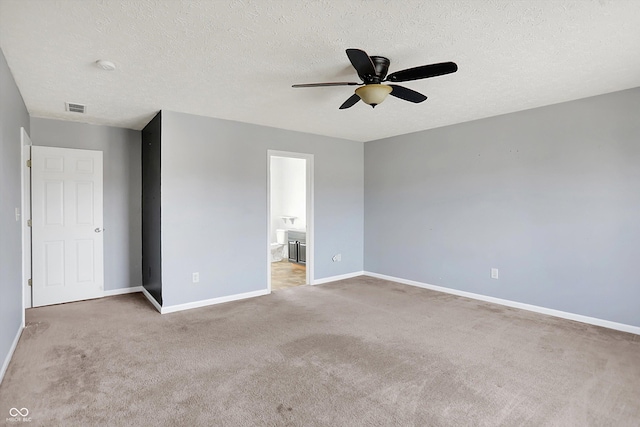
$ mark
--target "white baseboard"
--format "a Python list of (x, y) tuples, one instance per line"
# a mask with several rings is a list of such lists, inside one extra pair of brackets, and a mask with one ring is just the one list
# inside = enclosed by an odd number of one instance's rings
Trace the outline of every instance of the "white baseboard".
[(143, 287), (141, 287), (141, 290), (143, 294), (156, 309), (158, 312), (162, 313), (162, 308), (160, 305), (150, 293)]
[(112, 290), (104, 290), (103, 292), (103, 296), (105, 297), (118, 295), (127, 294), (131, 293), (142, 292), (143, 287), (141, 286), (134, 286), (136, 287), (123, 288)]
[(163, 307), (159, 310), (163, 314), (208, 306), (228, 302), (261, 296), (271, 293), (266, 289), (263, 290), (255, 291), (244, 293), (221, 297), (204, 300), (188, 303)]
[(320, 279), (315, 280), (313, 281), (313, 285), (323, 284), (340, 280), (343, 280), (363, 275), (366, 273), (363, 271), (357, 271), (359, 272), (354, 272), (341, 275), (332, 276)]
[(518, 302), (478, 294), (424, 283), (406, 279), (365, 271), (364, 275), (418, 287), (455, 295), (492, 303), (525, 310), (561, 318), (599, 326), (630, 333), (640, 335), (640, 327), (591, 317), (562, 311)]
[(25, 329), (22, 325), (18, 330), (13, 342), (5, 359), (3, 363), (2, 367), (0, 371), (0, 382), (1, 384), (5, 374), (14, 352), (21, 336), (22, 331)]

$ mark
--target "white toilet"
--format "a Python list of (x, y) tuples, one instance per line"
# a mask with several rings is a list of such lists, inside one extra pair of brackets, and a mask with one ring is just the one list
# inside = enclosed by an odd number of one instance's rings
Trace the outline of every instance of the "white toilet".
[(276, 242), (271, 244), (271, 262), (275, 262), (282, 261), (284, 256), (284, 251), (286, 236), (286, 230), (282, 229), (276, 229)]

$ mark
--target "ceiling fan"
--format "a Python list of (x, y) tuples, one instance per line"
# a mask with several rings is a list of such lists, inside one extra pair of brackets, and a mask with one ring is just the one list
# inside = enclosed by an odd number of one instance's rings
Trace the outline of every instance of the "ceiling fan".
[(336, 86), (363, 86), (356, 89), (354, 94), (343, 103), (339, 108), (344, 109), (351, 107), (361, 100), (374, 107), (384, 101), (388, 94), (410, 102), (419, 103), (428, 99), (425, 95), (405, 87), (393, 84), (381, 84), (385, 82), (402, 82), (421, 79), (443, 75), (456, 72), (458, 68), (454, 62), (446, 62), (427, 65), (406, 69), (387, 75), (390, 62), (388, 58), (380, 56), (369, 56), (365, 51), (358, 49), (346, 49), (346, 53), (350, 61), (363, 83), (351, 82), (339, 82), (296, 84), (291, 87), (298, 88)]

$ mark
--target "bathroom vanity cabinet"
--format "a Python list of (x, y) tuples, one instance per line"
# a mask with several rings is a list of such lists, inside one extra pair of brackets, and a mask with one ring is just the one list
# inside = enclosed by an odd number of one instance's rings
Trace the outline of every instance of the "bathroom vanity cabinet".
[(288, 258), (289, 262), (291, 262), (306, 265), (306, 233), (302, 231), (289, 230), (287, 233), (288, 249)]

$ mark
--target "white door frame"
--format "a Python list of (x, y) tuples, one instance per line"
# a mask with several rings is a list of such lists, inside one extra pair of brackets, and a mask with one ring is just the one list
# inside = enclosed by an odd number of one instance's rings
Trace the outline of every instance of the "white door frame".
[(28, 283), (31, 278), (31, 229), (28, 225), (28, 222), (31, 218), (31, 176), (30, 169), (27, 165), (27, 161), (31, 159), (31, 150), (32, 142), (28, 134), (22, 126), (20, 129), (21, 141), (21, 209), (22, 255), (22, 284), (23, 328), (25, 324), (24, 309), (32, 307), (32, 299), (31, 288)]
[(314, 241), (314, 154), (290, 152), (273, 150), (267, 150), (267, 226), (266, 235), (267, 257), (267, 289), (270, 294), (272, 289), (271, 278), (271, 218), (271, 157), (280, 157), (302, 159), (306, 160), (306, 231), (307, 249), (306, 253), (307, 257), (306, 266), (306, 284), (314, 285)]

